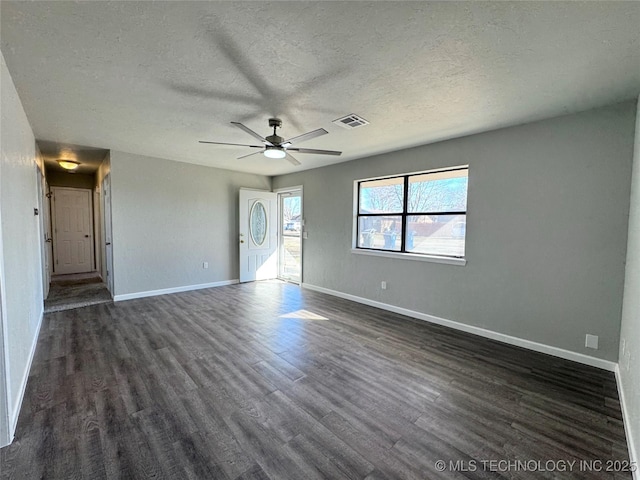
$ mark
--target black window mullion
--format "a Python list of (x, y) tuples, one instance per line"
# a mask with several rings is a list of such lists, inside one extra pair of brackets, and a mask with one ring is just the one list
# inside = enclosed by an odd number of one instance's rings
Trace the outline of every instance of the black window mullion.
[(403, 212), (390, 212), (386, 213), (370, 213), (359, 214), (357, 215), (365, 217), (372, 216), (370, 217), (385, 216), (401, 216)]
[(357, 197), (357, 209), (356, 216), (357, 226), (356, 233), (357, 231), (356, 240), (356, 248), (360, 248), (360, 244), (359, 246), (360, 240), (360, 204), (361, 198), (360, 200), (361, 192), (361, 182), (358, 182)]
[(408, 200), (409, 192), (409, 177), (405, 175), (404, 180), (404, 186), (403, 205), (402, 220), (401, 247), (400, 252), (406, 252), (406, 245), (407, 223)]
[(411, 212), (407, 214), (418, 216), (423, 216), (442, 215), (447, 215), (451, 216), (458, 215), (466, 215), (467, 211), (447, 211), (443, 212)]

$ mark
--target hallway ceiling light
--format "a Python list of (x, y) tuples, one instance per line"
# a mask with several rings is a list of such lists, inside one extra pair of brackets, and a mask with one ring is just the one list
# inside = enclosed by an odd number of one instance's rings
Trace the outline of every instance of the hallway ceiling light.
[(60, 159), (62, 160), (57, 160), (57, 161), (61, 167), (65, 169), (70, 171), (75, 170), (80, 166), (80, 163), (72, 160), (68, 160)]

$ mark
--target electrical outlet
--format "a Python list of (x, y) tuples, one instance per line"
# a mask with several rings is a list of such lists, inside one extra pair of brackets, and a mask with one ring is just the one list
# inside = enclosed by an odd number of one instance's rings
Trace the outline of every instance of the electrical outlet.
[(308, 237), (308, 232), (306, 231), (305, 230), (302, 234), (302, 238), (305, 239), (309, 238)]
[(386, 290), (387, 288), (387, 283), (386, 281), (382, 281), (381, 284), (381, 288), (382, 290)]
[(594, 349), (598, 349), (598, 341), (599, 337), (595, 335), (587, 334), (586, 333), (585, 347)]
[(208, 262), (203, 262), (203, 269), (208, 269), (209, 265)]
[(625, 351), (626, 344), (626, 340), (627, 339), (623, 338), (621, 340), (621, 354), (624, 355)]

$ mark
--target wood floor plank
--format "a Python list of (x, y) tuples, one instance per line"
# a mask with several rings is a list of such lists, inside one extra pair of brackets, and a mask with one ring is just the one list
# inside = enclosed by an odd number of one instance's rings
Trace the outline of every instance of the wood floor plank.
[[(460, 471), (473, 462), (505, 460), (629, 461), (615, 379), (612, 373), (431, 324), (279, 282), (267, 281), (105, 304), (47, 314), (44, 319), (13, 444), (0, 450), (0, 479), (100, 479), (123, 478), (257, 480), (348, 478), (368, 480), (478, 478), (544, 478), (631, 479), (629, 472), (566, 472), (481, 469)], [(436, 460), (447, 462), (444, 472), (437, 468)]]
[(209, 450), (210, 444), (198, 431), (189, 437), (179, 440), (173, 444), (176, 460), (182, 471), (175, 478), (186, 478), (190, 480), (229, 478), (224, 472), (221, 467), (212, 461)]
[(300, 478), (318, 479), (322, 477), (313, 465), (297, 462), (297, 456), (293, 455), (287, 445), (279, 442), (258, 422), (253, 421), (250, 415), (244, 412), (235, 412), (227, 421), (229, 426), (238, 442), (249, 455), (253, 457), (270, 478), (298, 480)]

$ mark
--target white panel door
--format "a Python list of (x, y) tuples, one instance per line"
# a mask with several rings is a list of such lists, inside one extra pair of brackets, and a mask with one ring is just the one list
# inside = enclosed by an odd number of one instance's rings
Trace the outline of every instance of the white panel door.
[(54, 244), (55, 260), (54, 271), (58, 274), (85, 273), (93, 271), (93, 257), (91, 191), (79, 189), (53, 187), (54, 213)]
[(244, 189), (240, 189), (239, 212), (240, 255), (239, 259), (240, 269), (240, 282), (246, 282), (276, 278), (278, 269), (277, 240), (277, 194), (270, 192)]

